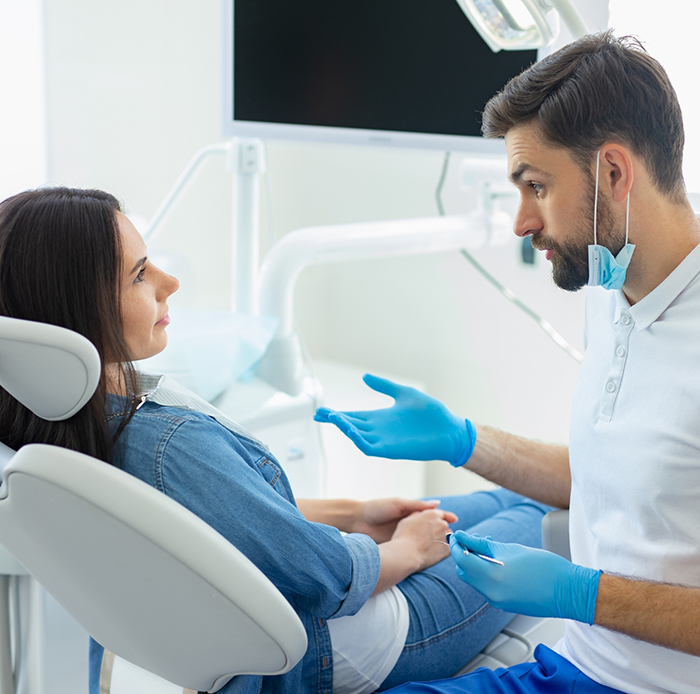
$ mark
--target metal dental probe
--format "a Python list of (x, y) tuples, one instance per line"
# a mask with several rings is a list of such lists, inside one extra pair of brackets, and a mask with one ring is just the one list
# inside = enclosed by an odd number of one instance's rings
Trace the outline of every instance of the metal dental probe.
[[(505, 566), (503, 562), (491, 557), (471, 551), (471, 553), (468, 549), (464, 549), (464, 554), (467, 555), (471, 554), (479, 558), (492, 563), (497, 564), (501, 566)], [(449, 547), (449, 543), (444, 541), (438, 540), (433, 540), (434, 542), (438, 542), (446, 545)]]

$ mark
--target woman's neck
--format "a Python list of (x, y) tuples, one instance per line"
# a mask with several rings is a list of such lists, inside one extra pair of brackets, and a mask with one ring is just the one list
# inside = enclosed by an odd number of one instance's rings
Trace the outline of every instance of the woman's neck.
[(116, 395), (124, 396), (128, 395), (128, 390), (124, 378), (124, 370), (120, 364), (112, 363), (107, 365), (105, 369), (106, 387), (106, 392)]

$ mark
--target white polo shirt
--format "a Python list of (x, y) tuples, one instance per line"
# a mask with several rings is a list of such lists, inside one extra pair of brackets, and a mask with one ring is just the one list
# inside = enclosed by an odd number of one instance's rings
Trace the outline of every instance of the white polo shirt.
[[(574, 398), (570, 439), (572, 482), (570, 529), (573, 562), (619, 575), (700, 587), (700, 245), (694, 249), (660, 286), (631, 308), (622, 291), (589, 290), (586, 301), (586, 350)], [(694, 694), (700, 693), (700, 658), (646, 643), (602, 628), (570, 621), (557, 650), (591, 678), (603, 684), (631, 694), (667, 693)]]

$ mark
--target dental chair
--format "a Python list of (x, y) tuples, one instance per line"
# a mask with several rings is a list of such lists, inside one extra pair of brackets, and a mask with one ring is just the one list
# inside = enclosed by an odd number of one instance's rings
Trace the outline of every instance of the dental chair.
[[(10, 607), (10, 582), (34, 577), (106, 650), (102, 665), (101, 694), (181, 694), (188, 692), (215, 692), (233, 677), (242, 674), (276, 675), (291, 670), (306, 652), (307, 638), (298, 616), (272, 583), (238, 550), (198, 517), (145, 483), (101, 461), (68, 449), (36, 444), (24, 446), (17, 453), (0, 443), (0, 465), (4, 480), (0, 488), (0, 694), (15, 694), (16, 682), (23, 679), (22, 691), (38, 694), (21, 674), (29, 665), (23, 660), (20, 615)], [(76, 333), (54, 326), (0, 317), (0, 385), (37, 415), (52, 422), (69, 418), (83, 407), (96, 389), (100, 372), (99, 357), (91, 343)], [(554, 643), (563, 631), (563, 620), (545, 620), (519, 616), (460, 672), (467, 672), (482, 666), (496, 668), (530, 659), (537, 642)], [(553, 512), (543, 522), (543, 546), (567, 556), (567, 512)]]
[[(100, 690), (112, 694), (181, 694), (185, 692), (216, 692), (237, 674), (276, 675), (292, 670), (307, 649), (307, 636), (298, 616), (274, 585), (243, 554), (194, 514), (143, 482), (103, 462), (68, 449), (40, 444), (25, 445), (16, 453), (0, 443), (0, 457), (5, 462), (0, 497), (0, 570), (11, 576), (29, 572), (105, 649)], [(37, 415), (51, 421), (67, 419), (81, 409), (94, 393), (100, 374), (100, 360), (92, 344), (80, 335), (55, 326), (0, 317), (0, 385)], [(0, 693), (13, 694), (23, 666), (16, 629), (20, 617), (9, 606), (7, 575), (0, 583)]]

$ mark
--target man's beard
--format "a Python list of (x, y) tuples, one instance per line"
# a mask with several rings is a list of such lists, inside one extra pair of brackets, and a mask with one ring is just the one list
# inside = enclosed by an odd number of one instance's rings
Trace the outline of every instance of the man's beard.
[[(581, 208), (577, 216), (580, 221), (577, 225), (572, 227), (571, 238), (561, 243), (556, 243), (549, 237), (542, 235), (532, 235), (532, 246), (541, 249), (553, 249), (551, 258), (552, 268), (552, 279), (557, 286), (568, 291), (577, 291), (587, 284), (589, 278), (588, 255), (588, 246), (593, 243), (593, 214), (590, 202)], [(624, 229), (617, 228), (608, 202), (602, 197), (598, 202), (598, 242), (608, 248), (615, 257), (625, 245), (625, 234)], [(595, 186), (591, 176), (588, 182), (586, 199), (593, 201), (595, 194)]]

